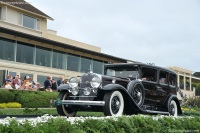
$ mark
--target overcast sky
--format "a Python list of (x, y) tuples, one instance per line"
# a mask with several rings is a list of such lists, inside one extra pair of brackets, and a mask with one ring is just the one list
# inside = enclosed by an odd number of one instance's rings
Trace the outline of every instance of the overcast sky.
[(31, 4), (56, 20), (52, 21), (48, 20), (48, 28), (51, 29), (56, 30), (58, 35), (63, 36), (67, 38), (86, 43), (100, 47), (103, 53), (130, 60), (143, 62), (144, 63), (154, 63), (159, 66), (167, 67), (168, 66), (176, 66), (195, 71), (200, 71), (200, 0), (56, 0), (27, 0)]

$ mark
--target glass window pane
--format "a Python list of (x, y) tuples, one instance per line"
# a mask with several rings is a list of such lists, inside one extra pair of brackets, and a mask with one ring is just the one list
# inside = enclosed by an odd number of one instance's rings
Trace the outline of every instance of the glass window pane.
[(49, 49), (48, 49), (37, 47), (36, 50), (36, 65), (45, 66), (50, 67), (51, 65), (51, 55), (52, 51)]
[(11, 75), (9, 76), (15, 77), (16, 76), (16, 72), (12, 72), (10, 70), (8, 75)]
[(23, 26), (26, 27), (33, 29), (37, 29), (35, 27), (36, 21), (35, 23), (36, 19), (34, 18), (29, 16), (23, 15)]
[(47, 78), (47, 76), (38, 75), (37, 78), (37, 82), (39, 82), (43, 87), (44, 85), (44, 83)]
[(0, 59), (9, 60), (10, 61), (14, 61), (14, 43), (15, 45), (14, 41), (9, 40), (0, 38)]
[(20, 73), (20, 76), (22, 80), (24, 80), (26, 76), (32, 77), (33, 79), (33, 74), (24, 73)]
[(52, 66), (53, 68), (66, 69), (66, 54), (64, 53), (59, 52), (55, 51), (53, 51), (53, 57)]
[(2, 7), (0, 7), (0, 21), (2, 18)]
[(94, 60), (93, 63), (93, 72), (95, 73), (102, 74), (103, 72), (103, 62), (97, 61)]
[(40, 30), (40, 21), (41, 20), (37, 19), (37, 30)]
[(81, 71), (82, 73), (86, 73), (90, 71), (91, 68), (92, 70), (92, 65), (91, 67), (92, 64), (91, 59), (83, 58), (82, 56), (81, 61)]
[(30, 64), (33, 64), (34, 48), (36, 47), (32, 46), (28, 46), (27, 44), (21, 43), (19, 42), (17, 45), (17, 56), (16, 61), (19, 62)]
[(79, 71), (80, 61), (80, 57), (71, 55), (68, 55), (67, 58), (67, 69), (73, 71)]
[(0, 70), (0, 87), (3, 87), (4, 85), (6, 73), (6, 70)]

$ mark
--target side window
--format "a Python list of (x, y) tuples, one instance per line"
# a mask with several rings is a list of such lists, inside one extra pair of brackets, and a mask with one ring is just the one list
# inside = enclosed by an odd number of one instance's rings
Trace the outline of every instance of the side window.
[(169, 79), (169, 85), (174, 86), (176, 86), (176, 75), (172, 74), (170, 74)]
[(142, 80), (145, 81), (151, 81), (156, 82), (157, 80), (157, 69), (150, 68), (146, 67), (143, 67), (142, 70)]
[(167, 85), (169, 80), (168, 79), (168, 72), (162, 71), (161, 69), (159, 76), (159, 83), (162, 84), (166, 84)]

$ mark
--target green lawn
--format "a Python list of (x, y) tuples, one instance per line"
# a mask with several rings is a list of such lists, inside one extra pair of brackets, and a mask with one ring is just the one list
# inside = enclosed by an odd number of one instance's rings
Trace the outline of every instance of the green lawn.
[[(40, 109), (35, 108), (31, 109), (27, 108), (29, 109), (19, 108), (21, 109), (0, 109), (0, 115), (21, 115), (25, 114), (36, 115), (40, 115), (47, 114), (54, 115), (58, 115), (56, 109), (57, 108), (52, 108), (44, 109), (40, 108)], [(192, 108), (191, 110), (187, 109), (183, 109), (183, 115), (186, 116), (200, 116), (200, 108)], [(77, 114), (77, 116), (94, 116), (98, 117), (103, 116), (105, 115), (101, 112), (88, 112), (78, 111)]]
[[(49, 114), (52, 115), (58, 115), (56, 109), (57, 108), (51, 108), (45, 109), (39, 108), (41, 109), (24, 109), (20, 108), (22, 109), (0, 109), (0, 115), (20, 115), (24, 114), (37, 115)], [(104, 116), (102, 112), (83, 112), (79, 111), (78, 113), (77, 111), (77, 116), (98, 116), (96, 117)]]

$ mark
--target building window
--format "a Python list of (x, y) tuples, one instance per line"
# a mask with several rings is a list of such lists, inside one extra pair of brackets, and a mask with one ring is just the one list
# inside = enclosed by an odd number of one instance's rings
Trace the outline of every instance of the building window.
[(100, 61), (93, 60), (93, 72), (95, 73), (102, 74), (103, 72), (103, 63), (104, 62)]
[(0, 21), (2, 18), (2, 7), (0, 7)]
[(0, 38), (0, 59), (12, 61), (14, 61), (14, 55), (15, 57), (14, 51), (14, 47), (15, 41), (4, 39)]
[(17, 56), (16, 61), (19, 62), (30, 64), (31, 64), (35, 63), (33, 62), (34, 56), (34, 51), (35, 47), (33, 46), (31, 46), (27, 44), (19, 42), (17, 45), (17, 54), (16, 58)]
[(44, 85), (44, 83), (47, 78), (47, 76), (38, 75), (37, 78), (37, 82), (39, 82), (43, 87)]
[(44, 66), (51, 67), (51, 59), (52, 51), (49, 49), (42, 48), (40, 47), (36, 47), (36, 65)]
[(24, 28), (25, 27), (27, 27), (33, 29), (40, 30), (40, 20), (33, 17), (28, 16), (23, 14), (22, 20)]
[(92, 60), (91, 59), (83, 58), (82, 56), (81, 61), (81, 71), (82, 73), (86, 73), (90, 71), (91, 68), (92, 70)]
[(33, 74), (24, 73), (20, 73), (20, 78), (23, 80), (27, 79), (26, 78), (26, 76), (28, 76), (32, 78), (33, 78)]
[(53, 55), (52, 66), (53, 68), (66, 69), (66, 62), (67, 64), (66, 58), (67, 58), (66, 54), (61, 52), (55, 51), (53, 51)]
[(79, 72), (80, 71), (79, 67), (80, 69), (80, 57), (79, 56), (69, 55), (68, 54), (67, 61), (67, 69), (72, 71), (76, 71)]
[(16, 72), (9, 71), (8, 75), (14, 77), (16, 76)]

